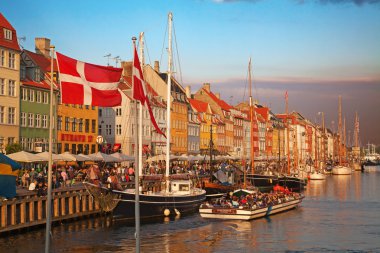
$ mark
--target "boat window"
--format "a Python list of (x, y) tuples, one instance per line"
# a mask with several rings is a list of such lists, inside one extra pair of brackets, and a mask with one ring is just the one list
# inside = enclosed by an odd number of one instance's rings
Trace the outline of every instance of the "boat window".
[(180, 184), (179, 187), (179, 191), (189, 191), (189, 185), (187, 184)]

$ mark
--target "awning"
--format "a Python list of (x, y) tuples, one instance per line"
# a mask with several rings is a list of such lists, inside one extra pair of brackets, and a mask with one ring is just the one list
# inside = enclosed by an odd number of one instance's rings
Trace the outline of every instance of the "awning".
[(120, 150), (121, 146), (121, 144), (119, 143), (115, 143), (113, 146), (112, 150), (114, 151), (112, 152), (118, 152)]

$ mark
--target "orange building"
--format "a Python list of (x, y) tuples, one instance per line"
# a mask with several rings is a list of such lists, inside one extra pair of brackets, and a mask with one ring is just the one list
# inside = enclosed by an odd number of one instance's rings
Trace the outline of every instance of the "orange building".
[(87, 154), (95, 153), (99, 150), (96, 141), (98, 126), (98, 107), (92, 106), (61, 104), (58, 107), (57, 127), (58, 133), (57, 137), (58, 141), (57, 148), (59, 153), (65, 152), (67, 151), (74, 154), (82, 153)]

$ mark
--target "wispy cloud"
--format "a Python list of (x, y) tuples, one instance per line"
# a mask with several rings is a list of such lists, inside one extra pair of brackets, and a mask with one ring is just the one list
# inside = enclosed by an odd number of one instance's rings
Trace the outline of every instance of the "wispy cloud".
[[(321, 4), (356, 4), (354, 5), (360, 6), (366, 4), (379, 4), (380, 2), (380, 0), (291, 0), (299, 4), (303, 4), (309, 2), (315, 2)], [(213, 0), (213, 2), (219, 3), (223, 3), (242, 2), (247, 2), (254, 3), (262, 1), (265, 1), (263, 0)]]

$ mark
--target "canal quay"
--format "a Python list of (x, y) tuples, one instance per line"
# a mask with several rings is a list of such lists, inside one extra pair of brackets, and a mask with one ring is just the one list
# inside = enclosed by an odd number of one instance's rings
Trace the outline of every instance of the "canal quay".
[[(153, 223), (141, 224), (141, 252), (295, 252), (380, 252), (380, 169), (376, 172), (355, 172), (351, 175), (345, 176), (337, 176), (329, 175), (325, 181), (309, 181), (304, 192), (305, 198), (300, 207), (294, 210), (272, 216), (268, 218), (249, 221), (229, 221), (204, 219), (198, 214), (165, 220), (160, 220)], [(52, 228), (51, 252), (133, 252), (135, 245), (133, 224), (124, 223), (119, 221), (113, 222), (110, 216), (98, 216), (76, 221), (63, 221)], [(43, 227), (29, 231), (0, 237), (0, 252), (29, 252), (44, 252), (45, 231)]]

